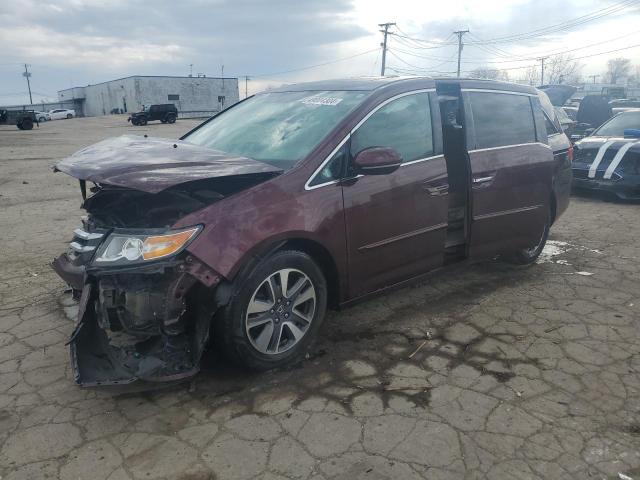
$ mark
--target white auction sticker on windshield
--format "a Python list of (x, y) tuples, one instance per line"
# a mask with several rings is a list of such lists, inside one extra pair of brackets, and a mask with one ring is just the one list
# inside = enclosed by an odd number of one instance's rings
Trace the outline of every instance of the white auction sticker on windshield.
[(329, 97), (324, 97), (312, 96), (314, 97), (309, 97), (305, 99), (301, 100), (302, 103), (310, 105), (317, 105), (334, 106), (340, 103), (343, 99), (339, 98)]

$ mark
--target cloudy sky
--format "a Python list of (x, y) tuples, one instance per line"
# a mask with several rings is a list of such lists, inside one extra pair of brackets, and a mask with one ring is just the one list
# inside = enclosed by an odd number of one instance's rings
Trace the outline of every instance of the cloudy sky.
[(72, 86), (80, 86), (135, 74), (162, 75), (186, 75), (192, 71), (218, 77), (224, 64), (224, 76), (249, 76), (249, 93), (286, 82), (339, 77), (380, 74), (380, 22), (397, 22), (389, 39), (388, 72), (445, 74), (456, 70), (456, 48), (452, 31), (470, 29), (463, 55), (462, 72), (484, 65), (507, 69), (511, 79), (518, 79), (537, 57), (568, 51), (582, 63), (584, 76), (605, 73), (607, 58), (625, 57), (640, 65), (640, 0), (449, 0), (440, 2), (420, 0), (179, 0), (24, 0), (0, 2), (0, 106), (28, 101), (26, 83), (21, 74), (24, 62), (30, 65), (34, 101), (46, 97), (55, 99), (58, 90)]

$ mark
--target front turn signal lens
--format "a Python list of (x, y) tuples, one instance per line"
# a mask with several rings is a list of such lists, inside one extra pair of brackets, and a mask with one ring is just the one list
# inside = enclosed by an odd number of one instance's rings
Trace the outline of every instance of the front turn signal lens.
[(142, 247), (142, 256), (144, 260), (149, 260), (156, 259), (172, 255), (179, 251), (186, 243), (194, 237), (199, 230), (198, 227), (172, 234), (152, 236), (146, 238)]

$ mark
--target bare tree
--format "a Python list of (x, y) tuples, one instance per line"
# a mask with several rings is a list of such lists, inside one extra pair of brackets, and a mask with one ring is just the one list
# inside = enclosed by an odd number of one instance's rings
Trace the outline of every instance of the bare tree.
[(574, 59), (573, 55), (561, 54), (550, 58), (545, 65), (545, 83), (550, 84), (576, 84), (581, 82), (582, 76), (581, 72), (583, 65)]
[(616, 84), (620, 80), (624, 78), (629, 76), (631, 69), (631, 61), (626, 58), (617, 58), (608, 60), (607, 65), (607, 71), (605, 77), (609, 83)]
[(470, 72), (469, 76), (472, 78), (509, 81), (508, 71), (501, 70), (485, 66), (481, 66), (476, 68)]
[(536, 66), (532, 66), (525, 69), (524, 73), (517, 79), (517, 83), (527, 84), (533, 86), (538, 85), (540, 80), (540, 68)]

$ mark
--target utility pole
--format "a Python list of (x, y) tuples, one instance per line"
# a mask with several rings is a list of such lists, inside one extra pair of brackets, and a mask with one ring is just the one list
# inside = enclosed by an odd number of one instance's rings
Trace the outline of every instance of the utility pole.
[(387, 44), (387, 39), (389, 27), (397, 25), (395, 23), (389, 22), (387, 23), (379, 24), (379, 26), (384, 28), (384, 30), (380, 30), (381, 33), (383, 33), (383, 42), (381, 45), (383, 49), (382, 54), (381, 72), (381, 76), (385, 75), (386, 56)]
[(538, 59), (541, 61), (541, 78), (540, 85), (544, 85), (544, 74), (545, 70), (544, 63), (547, 58), (548, 60), (548, 57), (542, 57)]
[(33, 103), (32, 99), (32, 95), (30, 86), (30, 82), (29, 77), (30, 79), (31, 74), (28, 70), (28, 65), (26, 64), (24, 64), (25, 70), (22, 75), (26, 78), (27, 82), (29, 95), (30, 99), (30, 105), (34, 104)]
[(248, 81), (249, 77), (247, 76), (245, 76), (245, 98), (249, 97), (248, 96)]
[(461, 56), (463, 48), (463, 45), (462, 38), (465, 33), (469, 33), (469, 29), (462, 31), (454, 31), (453, 33), (457, 35), (458, 37), (458, 51), (457, 72), (457, 77), (460, 77), (461, 71)]
[(593, 82), (594, 85), (596, 83), (596, 79), (601, 75), (589, 75), (589, 78), (592, 78)]

